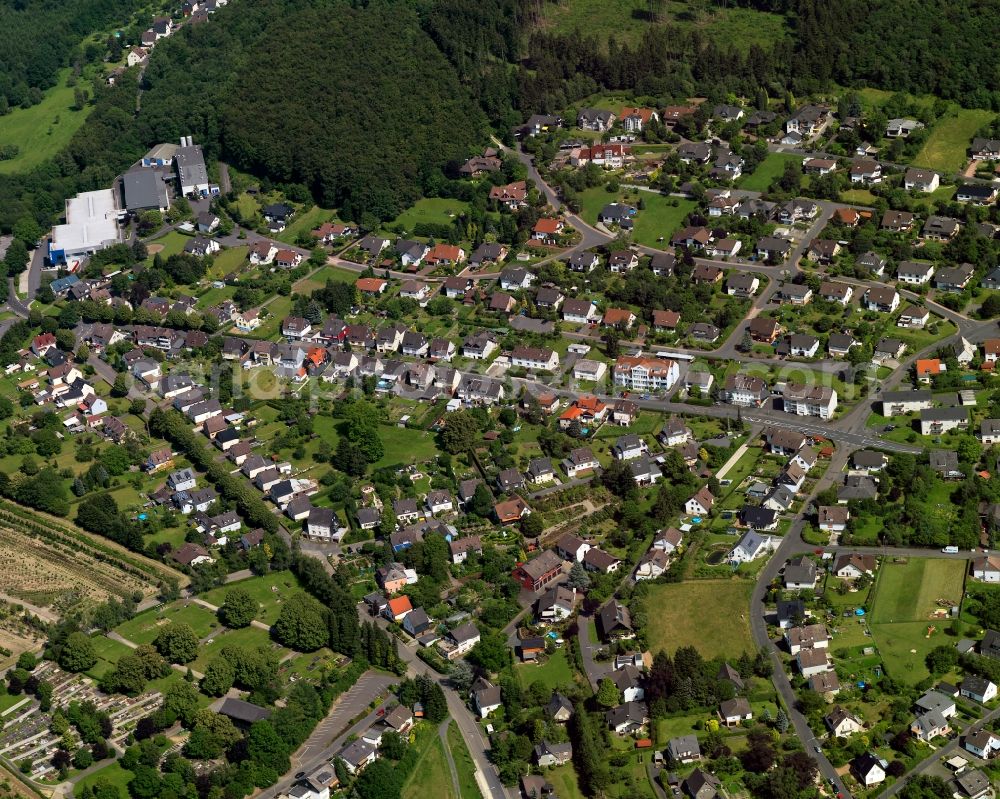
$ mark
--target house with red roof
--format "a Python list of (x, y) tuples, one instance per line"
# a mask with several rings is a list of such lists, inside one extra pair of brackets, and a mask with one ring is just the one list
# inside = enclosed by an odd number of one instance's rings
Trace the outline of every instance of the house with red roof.
[(564, 227), (564, 223), (561, 219), (553, 218), (540, 218), (536, 223), (533, 229), (532, 238), (537, 241), (548, 242), (554, 241), (555, 237), (561, 233)]
[(413, 610), (413, 608), (409, 597), (404, 595), (389, 600), (383, 613), (388, 620), (399, 623)]

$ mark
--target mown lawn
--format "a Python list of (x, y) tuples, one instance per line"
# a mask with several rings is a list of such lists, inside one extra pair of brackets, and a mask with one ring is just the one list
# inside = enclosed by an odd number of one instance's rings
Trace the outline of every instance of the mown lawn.
[[(28, 171), (54, 156), (63, 149), (83, 124), (93, 107), (88, 105), (81, 111), (73, 110), (75, 88), (65, 86), (71, 69), (65, 68), (59, 72), (55, 86), (46, 92), (41, 103), (27, 109), (15, 108), (8, 114), (0, 117), (0, 146), (13, 144), (19, 146), (19, 154), (14, 158), (0, 162), (0, 173), (7, 174)], [(84, 80), (78, 85), (92, 93), (92, 89)]]
[(635, 241), (648, 246), (656, 246), (661, 238), (669, 242), (672, 235), (682, 228), (686, 217), (695, 209), (696, 205), (693, 201), (667, 197), (649, 192), (641, 192), (644, 208), (638, 211), (632, 236)]
[(841, 192), (840, 197), (842, 202), (858, 205), (864, 205), (869, 206), (873, 204), (875, 200), (875, 196), (867, 189), (852, 189)]
[(148, 242), (147, 246), (149, 251), (149, 256), (147, 260), (147, 265), (152, 265), (154, 256), (158, 253), (164, 258), (181, 253), (186, 243), (191, 240), (191, 237), (175, 231), (170, 231), (163, 236)]
[(887, 561), (881, 567), (869, 618), (871, 631), (888, 675), (912, 684), (929, 677), (924, 658), (936, 646), (949, 643), (943, 631), (949, 622), (947, 618), (933, 619), (930, 614), (939, 607), (937, 600), (945, 600), (947, 604), (957, 604), (961, 601), (966, 561), (912, 558), (905, 564), (894, 564)]
[(308, 277), (293, 285), (294, 292), (302, 294), (310, 293), (326, 286), (328, 281), (341, 282), (353, 284), (358, 280), (358, 273), (337, 266), (324, 266)]
[[(292, 307), (292, 298), (287, 296), (279, 295), (265, 306), (268, 314), (259, 328), (250, 334), (252, 338), (261, 339), (273, 339), (279, 336), (281, 324), (285, 317), (290, 315)], [(237, 330), (233, 333), (239, 334)]]
[(774, 180), (783, 174), (786, 163), (801, 163), (803, 156), (779, 153), (770, 153), (758, 166), (753, 173), (742, 175), (736, 183), (740, 188), (755, 191), (766, 191)]
[[(943, 631), (948, 622), (933, 624), (915, 621), (893, 623), (871, 624), (870, 628), (887, 673), (892, 677), (910, 684), (914, 684), (927, 678), (930, 674), (925, 663), (926, 656), (931, 650), (940, 645), (953, 645), (955, 639), (949, 639)], [(928, 637), (928, 629), (932, 626), (936, 627), (936, 631)]]
[(683, 226), (684, 218), (696, 208), (693, 201), (669, 197), (648, 191), (630, 192), (624, 200), (622, 193), (609, 193), (604, 186), (584, 190), (579, 196), (584, 220), (591, 224), (596, 224), (599, 213), (605, 205), (615, 202), (623, 202), (637, 208), (640, 197), (644, 207), (635, 213), (632, 240), (650, 246), (656, 246), (660, 238), (667, 240)]
[(522, 686), (526, 688), (533, 683), (540, 682), (547, 687), (554, 688), (569, 686), (573, 685), (573, 675), (564, 648), (555, 651), (544, 664), (538, 665), (527, 663), (516, 664), (515, 668), (518, 678)]
[(872, 623), (911, 622), (929, 622), (933, 611), (943, 606), (937, 604), (940, 599), (956, 605), (961, 602), (966, 561), (925, 558), (911, 558), (904, 564), (897, 564), (887, 560), (881, 567), (870, 618)]
[(408, 233), (412, 233), (415, 226), (421, 223), (444, 224), (450, 224), (454, 217), (468, 210), (468, 203), (464, 201), (450, 198), (423, 198), (410, 208), (402, 212), (391, 224), (396, 225), (401, 225)]
[(967, 150), (976, 131), (994, 118), (995, 112), (976, 109), (956, 109), (955, 115), (941, 120), (934, 125), (924, 145), (913, 161), (914, 166), (943, 171), (947, 174), (953, 173), (961, 169), (967, 161)]
[(434, 434), (424, 431), (396, 427), (382, 426), (380, 430), (385, 450), (383, 457), (372, 466), (376, 469), (386, 466), (408, 464), (428, 461), (436, 457), (438, 453)]
[(132, 772), (124, 769), (116, 760), (81, 779), (74, 786), (74, 792), (77, 796), (82, 795), (85, 789), (90, 787), (99, 781), (106, 782), (115, 787), (123, 799), (128, 796), (127, 786), (134, 776)]
[[(752, 584), (748, 581), (724, 580), (702, 580), (671, 584), (652, 585), (646, 600), (648, 623), (647, 637), (650, 650), (654, 652), (663, 649), (672, 654), (678, 647), (695, 646), (706, 659), (721, 656), (734, 656), (754, 650), (748, 616)], [(711, 636), (706, 636), (705, 630), (712, 630)]]

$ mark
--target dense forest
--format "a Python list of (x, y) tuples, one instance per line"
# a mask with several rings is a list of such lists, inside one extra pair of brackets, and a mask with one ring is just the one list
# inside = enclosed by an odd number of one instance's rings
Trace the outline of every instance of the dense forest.
[(141, 4), (136, 0), (75, 0), (71, 2), (56, 0), (0, 0), (0, 114), (6, 113), (8, 108), (33, 105), (40, 101), (44, 90), (54, 85), (59, 69), (78, 60), (91, 60), (81, 48), (82, 40), (96, 31), (122, 24)]
[(799, 95), (833, 89), (835, 84), (934, 94), (970, 106), (1000, 110), (1000, 67), (991, 44), (1000, 34), (1000, 18), (988, 4), (946, 4), (938, 0), (891, 0), (877, 4), (864, 0), (838, 0), (832, 3), (815, 0), (749, 0), (739, 5), (787, 15), (794, 36), (767, 49), (754, 45), (745, 52), (734, 43), (717, 41), (703, 32), (666, 25), (652, 26), (639, 43), (633, 46), (619, 44), (612, 30), (603, 38), (576, 34), (559, 35), (540, 30), (530, 35), (526, 62), (518, 79), (522, 107), (557, 109), (600, 88), (627, 90), (662, 98), (696, 96), (723, 97), (728, 93), (754, 98), (761, 89), (776, 97), (789, 90)]
[(163, 44), (149, 71), (140, 122), (143, 138), (172, 140), (183, 133), (192, 134), (240, 168), (279, 182), (305, 184), (323, 206), (341, 208), (344, 215), (357, 220), (393, 217), (419, 197), (422, 190), (448, 162), (462, 159), (484, 138), (486, 118), (459, 83), (452, 68), (420, 26), (416, 14), (401, 6), (380, 5), (362, 9), (323, 3), (302, 7), (287, 2), (285, 14), (275, 13), (274, 4), (242, 2), (238, 13), (219, 13), (215, 20)]

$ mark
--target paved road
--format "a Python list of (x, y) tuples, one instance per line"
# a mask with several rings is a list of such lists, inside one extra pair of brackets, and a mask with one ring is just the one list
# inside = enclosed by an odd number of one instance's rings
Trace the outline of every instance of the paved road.
[(594, 616), (581, 613), (577, 615), (578, 634), (577, 634), (584, 670), (593, 691), (597, 692), (600, 680), (610, 672), (610, 663), (599, 663), (596, 659), (596, 652), (602, 648), (602, 643), (592, 643), (590, 637), (590, 623), (596, 620)]
[[(769, 653), (774, 671), (772, 681), (781, 698), (797, 736), (805, 748), (816, 761), (824, 781), (833, 780), (846, 799), (851, 797), (834, 768), (822, 752), (815, 751), (819, 745), (806, 720), (796, 707), (797, 699), (774, 642), (769, 639), (764, 612), (764, 601), (767, 589), (789, 557), (806, 544), (800, 536), (805, 522), (800, 516), (783, 538), (776, 551), (761, 571), (751, 597), (750, 614), (752, 635), (757, 646), (766, 648)], [(837, 450), (827, 470), (815, 486), (811, 495), (806, 500), (803, 506), (808, 506), (809, 499), (827, 488), (839, 477), (848, 457), (847, 450)]]
[[(417, 645), (414, 641), (407, 645), (401, 642), (398, 648), (401, 658), (407, 663), (409, 676), (426, 675), (440, 684), (444, 692), (451, 717), (455, 722), (464, 739), (476, 766), (477, 774), (477, 782), (486, 799), (519, 799), (516, 789), (507, 789), (500, 780), (489, 758), (490, 745), (484, 736), (481, 728), (467, 705), (465, 697), (460, 695), (443, 678), (417, 657)], [(371, 623), (372, 618), (363, 604), (359, 604), (358, 612), (360, 620)], [(374, 621), (386, 629), (388, 625), (385, 619), (380, 617)]]
[(384, 702), (359, 721), (347, 727), (349, 720), (361, 713), (375, 700), (386, 693), (390, 687), (398, 683), (398, 678), (381, 672), (367, 670), (351, 688), (337, 699), (328, 714), (316, 727), (306, 741), (292, 757), (292, 770), (276, 784), (257, 795), (257, 799), (273, 799), (288, 790), (295, 783), (295, 774), (304, 771), (308, 772), (330, 762), (337, 751), (342, 747), (349, 736), (360, 734), (380, 718), (379, 713), (389, 702)]

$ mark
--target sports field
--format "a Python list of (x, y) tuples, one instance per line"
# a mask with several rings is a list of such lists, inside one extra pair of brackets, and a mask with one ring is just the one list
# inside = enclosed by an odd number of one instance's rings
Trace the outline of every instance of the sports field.
[[(754, 650), (749, 623), (749, 608), (752, 585), (749, 581), (723, 580), (700, 580), (676, 584), (651, 585), (645, 605), (648, 622), (647, 636), (650, 649), (654, 653), (662, 649), (673, 654), (679, 646), (694, 646), (706, 659), (718, 656), (734, 656)], [(706, 630), (712, 630), (712, 635), (706, 635)]]

